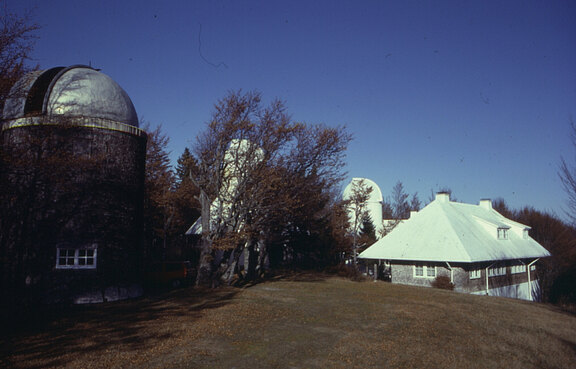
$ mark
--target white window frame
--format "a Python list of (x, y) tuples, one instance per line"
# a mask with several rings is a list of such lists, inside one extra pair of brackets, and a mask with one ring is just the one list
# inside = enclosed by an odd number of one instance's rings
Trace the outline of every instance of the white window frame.
[[(436, 270), (436, 266), (430, 264), (426, 264), (420, 263), (418, 264), (414, 264), (413, 267), (413, 276), (416, 278), (426, 278), (431, 279), (436, 278), (437, 274)], [(421, 270), (421, 275), (420, 273)]]
[(418, 265), (414, 265), (413, 268), (413, 273), (414, 277), (424, 277), (425, 273), (424, 272), (424, 265), (420, 264)]
[(508, 239), (508, 229), (503, 227), (499, 227), (497, 230), (497, 238), (500, 240), (504, 240)]
[(469, 278), (472, 280), (473, 279), (477, 279), (481, 278), (481, 269), (472, 269), (474, 270), (470, 270), (469, 274)]
[[(97, 265), (97, 247), (89, 248), (57, 247), (56, 262), (56, 269), (96, 269)], [(60, 263), (63, 259), (67, 262), (63, 264)], [(92, 263), (88, 265), (88, 261), (92, 261)], [(72, 263), (68, 263), (68, 261), (72, 261)]]
[(503, 265), (497, 266), (499, 265), (491, 267), (490, 267), (488, 271), (489, 273), (489, 277), (503, 276), (506, 275), (506, 266), (501, 266)]
[(511, 266), (511, 273), (514, 274), (524, 273), (527, 271), (526, 266), (525, 264), (517, 264)]

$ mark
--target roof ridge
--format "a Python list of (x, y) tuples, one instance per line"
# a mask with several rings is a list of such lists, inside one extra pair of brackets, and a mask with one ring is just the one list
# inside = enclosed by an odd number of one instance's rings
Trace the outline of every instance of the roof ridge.
[[(449, 216), (446, 212), (446, 208), (449, 208), (460, 213), (457, 208), (461, 205), (471, 205), (457, 202), (449, 201), (445, 203), (440, 203), (441, 212), (445, 219), (448, 224), (449, 228), (458, 241), (457, 247), (460, 252), (467, 257), (468, 260), (471, 260), (471, 256), (465, 246), (460, 235), (455, 228), (454, 223), (449, 217)], [(458, 218), (462, 217), (467, 215), (463, 214), (458, 214)]]
[(520, 228), (524, 228), (531, 229), (531, 227), (522, 223), (521, 223), (505, 217), (504, 215), (500, 214), (497, 210), (493, 209), (491, 209), (492, 211), (502, 222), (507, 224), (510, 225), (516, 226)]

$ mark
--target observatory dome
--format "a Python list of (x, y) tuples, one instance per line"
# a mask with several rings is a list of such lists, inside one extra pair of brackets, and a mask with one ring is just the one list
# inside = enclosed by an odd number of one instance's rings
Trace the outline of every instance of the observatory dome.
[(369, 196), (368, 202), (381, 203), (383, 199), (382, 193), (378, 185), (373, 181), (369, 179), (365, 178), (352, 178), (352, 181), (348, 184), (344, 190), (343, 194), (343, 198), (346, 200), (351, 198), (353, 191), (354, 187), (359, 185), (362, 180), (365, 186), (373, 189)]
[[(372, 180), (365, 178), (352, 178), (352, 181), (348, 184), (344, 190), (343, 195), (343, 200), (351, 200), (354, 195), (354, 190), (362, 184), (367, 188), (373, 188), (367, 200), (364, 205), (365, 209), (368, 213), (375, 228), (377, 238), (380, 238), (381, 232), (383, 229), (383, 223), (382, 202), (383, 200), (382, 193), (378, 185)], [(351, 224), (354, 224), (356, 215), (352, 204), (348, 213)]]
[(31, 72), (18, 81), (12, 89), (10, 94), (10, 98), (6, 101), (3, 113), (3, 119), (8, 120), (26, 117), (43, 116), (53, 117), (60, 116), (75, 118), (101, 119), (138, 127), (138, 118), (134, 107), (127, 93), (113, 80), (108, 76), (90, 67), (78, 65), (69, 67), (57, 67), (42, 71)]

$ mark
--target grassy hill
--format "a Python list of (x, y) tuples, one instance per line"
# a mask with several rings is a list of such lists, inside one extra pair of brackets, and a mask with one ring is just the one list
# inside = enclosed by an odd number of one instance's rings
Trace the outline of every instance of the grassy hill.
[(23, 368), (293, 368), (561, 368), (576, 367), (576, 317), (549, 306), (510, 299), (468, 295), (448, 291), (370, 282), (353, 282), (342, 279), (311, 275), (303, 275), (268, 282), (244, 289), (222, 289), (205, 293), (192, 289), (182, 289), (160, 296), (96, 306), (85, 306), (38, 317), (15, 333), (4, 333), (0, 341), (0, 366)]

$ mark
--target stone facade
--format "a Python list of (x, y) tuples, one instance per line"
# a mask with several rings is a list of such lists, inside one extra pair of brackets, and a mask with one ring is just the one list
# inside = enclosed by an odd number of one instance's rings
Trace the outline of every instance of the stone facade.
[(33, 72), (15, 84), (5, 105), (0, 126), (0, 290), (1, 295), (0, 310), (8, 310), (13, 306), (42, 303), (101, 301), (120, 298), (122, 294), (132, 295), (139, 290), (135, 283), (139, 280), (142, 261), (142, 217), (147, 133), (138, 128), (138, 118), (133, 105), (125, 91), (109, 77), (87, 66), (71, 66)]
[[(389, 264), (390, 279), (392, 283), (395, 283), (427, 287), (431, 287), (436, 277), (441, 276), (445, 276), (449, 277), (454, 285), (455, 291), (466, 293), (497, 295), (499, 289), (511, 287), (518, 288), (523, 285), (530, 284), (532, 289), (537, 289), (537, 275), (535, 269), (528, 271), (528, 266), (529, 260), (519, 261), (514, 261), (502, 262), (501, 264), (489, 263), (425, 263), (405, 261), (394, 261)], [(426, 268), (432, 267), (435, 269), (434, 276), (428, 276), (425, 269), (422, 276), (416, 276), (415, 271), (415, 265), (427, 266)], [(500, 272), (504, 271), (504, 275), (490, 275), (489, 270), (493, 267), (502, 268)], [(509, 297), (528, 298), (528, 296), (514, 296), (514, 291), (505, 294)], [(486, 288), (487, 272), (488, 274), (488, 292)], [(523, 264), (525, 269), (517, 269), (516, 266), (522, 266)], [(530, 272), (530, 278), (527, 277)], [(476, 271), (475, 276), (473, 271)]]
[[(73, 126), (69, 127), (30, 125), (4, 130), (0, 137), (4, 154), (9, 158), (4, 161), (2, 180), (16, 200), (8, 209), (20, 221), (28, 224), (23, 228), (12, 225), (3, 236), (1, 255), (4, 268), (2, 286), (27, 290), (28, 298), (40, 302), (52, 302), (65, 301), (87, 291), (120, 283), (131, 283), (136, 279), (141, 261), (142, 209), (146, 138), (145, 134), (136, 135), (99, 128)], [(78, 270), (73, 267), (58, 267), (57, 250), (96, 249), (95, 269)]]

